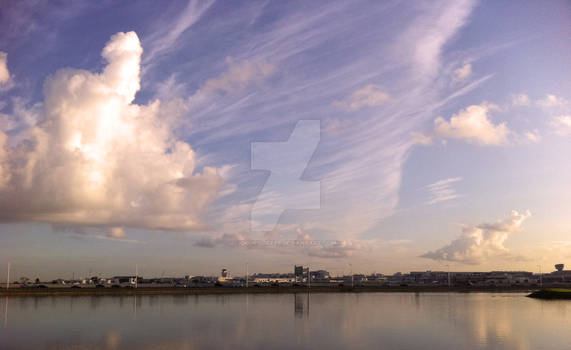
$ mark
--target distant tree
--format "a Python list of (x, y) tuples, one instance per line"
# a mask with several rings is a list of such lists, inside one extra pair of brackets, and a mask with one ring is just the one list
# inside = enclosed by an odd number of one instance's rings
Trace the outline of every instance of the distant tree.
[(35, 279), (35, 284), (39, 284), (40, 283), (40, 279), (38, 278)]

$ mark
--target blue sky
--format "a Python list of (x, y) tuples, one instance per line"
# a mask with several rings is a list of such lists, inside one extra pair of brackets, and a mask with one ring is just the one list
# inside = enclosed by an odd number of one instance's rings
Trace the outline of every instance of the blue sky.
[(367, 273), (452, 268), (459, 270), (535, 269), (570, 259), (571, 166), (568, 155), (571, 150), (570, 10), (568, 2), (461, 1), (432, 3), (396, 1), (319, 2), (237, 2), (205, 1), (76, 3), (72, 6), (40, 1), (7, 2), (0, 6), (0, 197), (0, 263), (11, 261), (16, 273), (51, 278), (70, 275), (129, 273), (137, 263), (144, 275), (217, 273), (223, 266), (240, 275), (247, 261), (252, 271), (289, 271), (295, 263), (347, 274), (349, 266)]

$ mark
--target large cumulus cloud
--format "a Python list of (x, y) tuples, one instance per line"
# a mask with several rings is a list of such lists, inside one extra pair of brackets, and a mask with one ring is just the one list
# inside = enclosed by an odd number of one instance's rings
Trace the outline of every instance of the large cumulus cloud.
[(45, 82), (45, 99), (37, 124), (27, 129), (24, 136), (15, 140), (0, 130), (0, 221), (38, 221), (62, 224), (115, 227), (136, 227), (166, 229), (192, 229), (202, 227), (201, 217), (204, 210), (215, 197), (222, 180), (215, 169), (206, 167), (197, 172), (194, 152), (189, 144), (176, 138), (166, 117), (158, 100), (143, 106), (132, 103), (140, 86), (140, 63), (142, 48), (136, 33), (131, 32), (114, 34), (101, 53), (108, 63), (101, 73), (70, 69), (59, 70)]
[(7, 54), (4, 52), (0, 52), (0, 84), (4, 84), (8, 82), (10, 78), (10, 74), (7, 65)]
[(506, 219), (491, 223), (485, 223), (474, 226), (467, 226), (463, 228), (461, 236), (442, 248), (426, 253), (422, 257), (438, 260), (455, 261), (470, 264), (478, 264), (493, 258), (510, 257), (509, 251), (504, 245), (510, 234), (518, 231), (525, 220), (532, 215), (530, 212), (520, 213), (514, 210), (510, 214)]

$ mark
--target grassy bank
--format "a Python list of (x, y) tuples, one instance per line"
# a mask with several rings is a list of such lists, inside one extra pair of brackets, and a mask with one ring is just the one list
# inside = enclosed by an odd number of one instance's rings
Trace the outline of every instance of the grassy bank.
[(495, 293), (508, 292), (530, 292), (530, 288), (474, 288), (454, 287), (450, 288), (444, 287), (378, 287), (369, 286), (365, 287), (313, 287), (309, 289), (305, 287), (260, 287), (238, 288), (221, 287), (201, 288), (139, 288), (135, 289), (121, 288), (57, 288), (35, 289), (18, 289), (0, 290), (0, 296), (102, 296), (125, 295), (198, 295), (221, 294), (242, 294), (247, 293), (251, 294), (270, 293), (306, 293), (310, 291), (312, 293), (362, 293), (381, 292), (390, 293), (399, 292), (422, 293), (440, 293), (453, 292), (457, 293), (480, 292), (491, 292)]
[(547, 288), (549, 289), (545, 289), (538, 291), (533, 292), (529, 295), (528, 296), (532, 298), (543, 299), (564, 299), (571, 300), (571, 290), (569, 289), (555, 288)]

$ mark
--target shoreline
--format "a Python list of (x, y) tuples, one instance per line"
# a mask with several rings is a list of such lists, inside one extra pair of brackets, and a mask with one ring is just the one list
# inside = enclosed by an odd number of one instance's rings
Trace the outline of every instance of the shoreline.
[(84, 288), (80, 289), (68, 288), (24, 289), (18, 289), (0, 290), (0, 297), (37, 296), (119, 296), (142, 295), (213, 295), (236, 294), (285, 294), (308, 293), (529, 293), (539, 290), (536, 288), (478, 288), (456, 287), (377, 287), (368, 286), (351, 288), (345, 287), (314, 287), (310, 288), (304, 287), (223, 287), (183, 288), (164, 287), (142, 288), (107, 288), (103, 289), (93, 288)]
[(555, 288), (549, 288), (536, 291), (527, 296), (536, 299), (551, 300), (571, 300), (571, 290), (567, 289)]

